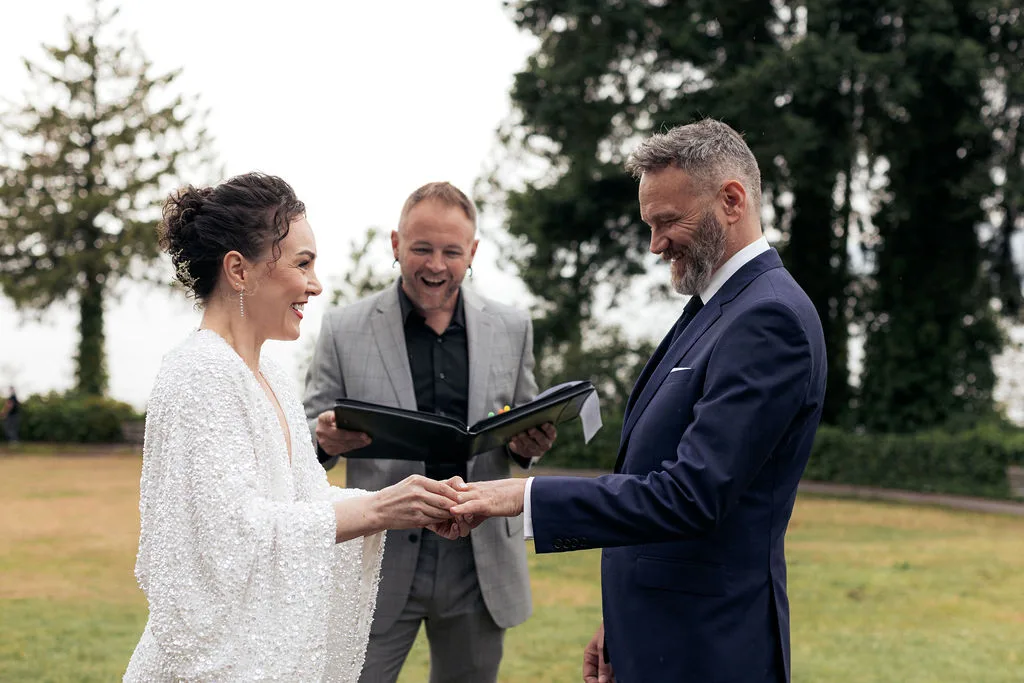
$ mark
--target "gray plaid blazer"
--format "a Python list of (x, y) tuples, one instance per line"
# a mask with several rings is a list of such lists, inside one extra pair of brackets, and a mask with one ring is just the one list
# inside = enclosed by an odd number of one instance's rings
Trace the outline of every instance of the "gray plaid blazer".
[[(417, 408), (396, 285), (348, 306), (330, 309), (325, 315), (315, 352), (306, 377), (304, 406), (314, 441), (317, 415), (332, 408), (337, 398), (346, 397), (413, 410)], [(532, 400), (538, 390), (533, 374), (533, 326), (526, 313), (482, 297), (463, 286), (462, 293), (467, 329), (469, 366), (468, 421), (471, 425), (498, 407)], [(481, 593), (494, 622), (503, 629), (525, 622), (532, 610), (522, 518), (490, 518), (470, 533)], [(388, 532), (372, 633), (384, 633), (394, 624), (407, 602), (419, 553), (420, 535), (419, 530)], [(422, 461), (347, 459), (347, 486), (376, 491), (424, 470)], [(503, 448), (480, 454), (469, 461), (467, 474), (470, 482), (510, 477), (510, 457)]]

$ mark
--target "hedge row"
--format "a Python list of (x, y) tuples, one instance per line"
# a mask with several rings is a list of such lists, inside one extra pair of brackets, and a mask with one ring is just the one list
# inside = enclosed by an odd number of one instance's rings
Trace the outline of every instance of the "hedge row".
[(1024, 433), (991, 426), (958, 432), (932, 431), (909, 434), (859, 434), (824, 426), (819, 429), (804, 478), (810, 480), (916, 491), (1005, 498), (1010, 496), (1007, 469), (1008, 465), (1024, 465)]
[[(1006, 470), (1010, 464), (1024, 465), (1024, 432), (995, 426), (976, 427), (965, 432), (933, 431), (901, 435), (877, 434), (859, 434), (833, 427), (823, 426), (819, 429), (804, 478), (810, 480), (917, 491), (1002, 498), (1011, 497)], [(606, 420), (603, 428), (589, 445), (584, 446), (577, 423), (561, 425), (555, 448), (543, 464), (555, 467), (596, 468), (609, 471), (613, 467), (622, 420)]]
[(33, 395), (22, 402), (19, 438), (23, 441), (33, 441), (79, 443), (115, 443), (123, 441), (122, 423), (144, 419), (131, 405), (108, 398), (51, 392), (45, 395)]

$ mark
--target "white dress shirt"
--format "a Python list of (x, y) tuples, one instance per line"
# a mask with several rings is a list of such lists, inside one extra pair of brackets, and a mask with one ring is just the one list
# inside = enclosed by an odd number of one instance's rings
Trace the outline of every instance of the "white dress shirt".
[[(767, 239), (763, 236), (741, 249), (722, 265), (712, 276), (708, 284), (700, 293), (700, 298), (706, 305), (728, 280), (747, 263), (770, 249)], [(526, 539), (533, 539), (531, 500), (531, 493), (533, 477), (527, 479), (524, 495), (524, 535)]]

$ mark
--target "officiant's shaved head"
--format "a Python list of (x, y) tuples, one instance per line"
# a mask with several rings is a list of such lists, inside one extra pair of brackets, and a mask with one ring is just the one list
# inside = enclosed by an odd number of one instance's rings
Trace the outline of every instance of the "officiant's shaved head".
[(397, 230), (401, 231), (411, 210), (420, 203), (429, 200), (437, 202), (448, 207), (460, 209), (471, 222), (475, 229), (477, 216), (475, 206), (466, 194), (449, 182), (444, 181), (440, 182), (430, 182), (420, 187), (410, 194), (402, 208)]

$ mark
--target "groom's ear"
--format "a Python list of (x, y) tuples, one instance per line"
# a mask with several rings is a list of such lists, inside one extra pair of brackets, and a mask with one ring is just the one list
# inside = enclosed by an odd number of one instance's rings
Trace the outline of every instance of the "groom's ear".
[(722, 213), (724, 217), (724, 222), (729, 225), (739, 221), (742, 217), (747, 207), (747, 197), (746, 190), (740, 182), (735, 180), (730, 180), (723, 185), (719, 193), (720, 205)]

